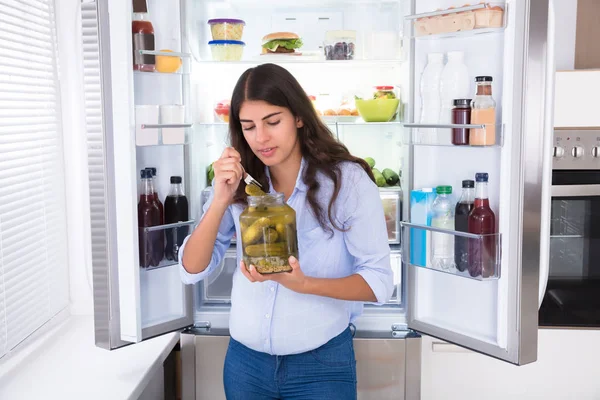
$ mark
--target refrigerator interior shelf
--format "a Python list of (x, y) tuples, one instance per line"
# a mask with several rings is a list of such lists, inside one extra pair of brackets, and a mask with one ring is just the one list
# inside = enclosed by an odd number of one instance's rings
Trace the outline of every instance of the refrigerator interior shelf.
[(258, 56), (254, 58), (237, 61), (226, 61), (204, 60), (197, 61), (201, 64), (209, 66), (213, 65), (216, 66), (233, 66), (237, 65), (254, 66), (267, 62), (283, 66), (293, 64), (313, 64), (318, 67), (366, 67), (364, 68), (383, 66), (397, 66), (402, 64), (406, 61), (402, 59), (366, 59), (344, 60), (325, 60), (320, 52), (318, 56), (312, 55), (308, 55), (292, 56), (288, 55)]
[[(403, 250), (402, 254), (403, 262), (414, 267), (422, 268), (466, 278), (477, 280), (496, 280), (500, 278), (501, 258), (501, 233), (481, 235), (409, 223), (401, 222)], [(449, 248), (448, 252), (453, 254), (450, 265), (443, 267), (439, 265), (434, 265), (434, 248), (437, 243), (441, 243)], [(454, 251), (462, 249), (461, 265), (457, 265), (458, 257)]]
[(406, 128), (403, 135), (403, 144), (417, 146), (443, 146), (469, 148), (478, 148), (495, 147), (500, 148), (503, 146), (504, 130), (504, 124), (495, 125), (494, 141), (486, 141), (482, 144), (455, 145), (451, 143), (452, 133), (451, 129), (481, 129), (481, 136), (485, 138), (489, 128), (484, 124), (429, 124), (407, 123), (403, 125)]

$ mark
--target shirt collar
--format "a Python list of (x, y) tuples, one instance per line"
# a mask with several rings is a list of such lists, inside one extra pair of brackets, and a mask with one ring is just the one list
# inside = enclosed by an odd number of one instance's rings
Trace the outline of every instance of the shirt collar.
[[(305, 191), (307, 190), (307, 186), (304, 181), (303, 177), (306, 166), (306, 162), (303, 156), (301, 160), (301, 164), (295, 185), (294, 190)], [(273, 194), (275, 191), (272, 184), (270, 175), (269, 168), (265, 166), (265, 171), (266, 175), (269, 180), (269, 191)]]

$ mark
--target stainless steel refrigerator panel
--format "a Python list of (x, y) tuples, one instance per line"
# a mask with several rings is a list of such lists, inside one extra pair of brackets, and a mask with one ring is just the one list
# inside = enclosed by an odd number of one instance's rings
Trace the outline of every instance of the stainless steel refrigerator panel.
[[(354, 345), (357, 363), (357, 384), (358, 400), (416, 400), (420, 398), (421, 337), (408, 337), (404, 339), (362, 338), (354, 338)], [(182, 367), (183, 371), (182, 394), (184, 400), (225, 400), (223, 385), (223, 367), (230, 336), (222, 335), (195, 334), (193, 330), (181, 334)]]

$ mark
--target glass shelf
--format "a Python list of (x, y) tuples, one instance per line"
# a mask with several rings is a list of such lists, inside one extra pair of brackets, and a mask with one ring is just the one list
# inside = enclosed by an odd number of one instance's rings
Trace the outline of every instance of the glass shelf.
[[(403, 260), (406, 264), (416, 267), (481, 281), (488, 280), (496, 280), (500, 278), (501, 258), (501, 233), (480, 235), (403, 222), (401, 222), (403, 250)], [(440, 242), (447, 247), (452, 255), (451, 260), (448, 266), (434, 265), (434, 250), (435, 244)], [(455, 249), (463, 249), (461, 257), (456, 257)], [(459, 265), (455, 262), (459, 259), (462, 260)]]
[(499, 7), (503, 10), (495, 9), (486, 9), (486, 4), (478, 4), (449, 9), (411, 15), (406, 16), (405, 20), (410, 21), (412, 25), (411, 33), (413, 38), (418, 39), (435, 39), (478, 36), (485, 34), (502, 33), (506, 25), (506, 3), (493, 3), (489, 6), (495, 7)]
[[(427, 124), (407, 123), (403, 125), (406, 128), (402, 140), (404, 145), (423, 146), (446, 146), (458, 148), (483, 148), (492, 147), (499, 148), (503, 146), (503, 125), (495, 125), (495, 130), (493, 142), (485, 140), (489, 125), (479, 124)], [(452, 144), (452, 129), (481, 129), (482, 144), (456, 145)]]
[[(146, 270), (150, 270), (163, 268), (178, 264), (177, 256), (171, 261), (165, 257), (165, 246), (176, 243), (182, 243), (184, 238), (191, 232), (190, 226), (196, 223), (193, 219), (188, 221), (140, 228), (139, 227), (140, 267)], [(160, 260), (157, 264), (156, 260)]]
[(257, 65), (265, 63), (271, 63), (280, 65), (299, 64), (313, 64), (319, 67), (325, 66), (328, 67), (358, 67), (395, 66), (401, 65), (406, 61), (401, 59), (373, 60), (365, 60), (361, 59), (353, 60), (326, 60), (321, 56), (259, 56), (254, 58), (237, 61), (225, 61), (203, 60), (198, 61), (198, 63), (209, 66), (212, 65), (220, 66), (225, 65), (231, 66), (240, 65), (246, 66), (253, 65)]

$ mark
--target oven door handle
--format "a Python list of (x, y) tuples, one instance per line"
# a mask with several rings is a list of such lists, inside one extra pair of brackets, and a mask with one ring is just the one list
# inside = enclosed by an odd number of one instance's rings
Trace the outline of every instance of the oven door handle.
[(596, 196), (600, 196), (600, 184), (593, 184), (591, 185), (552, 185), (551, 190), (551, 197), (581, 197)]

